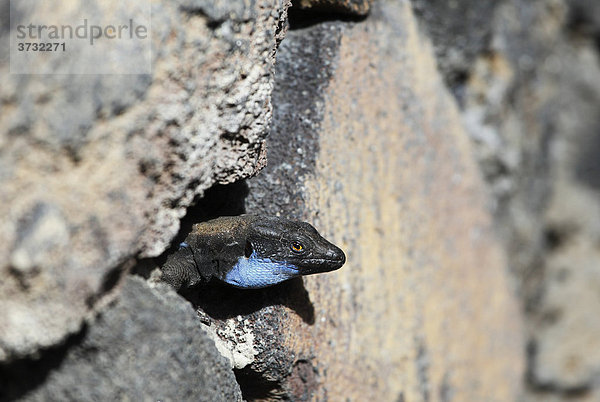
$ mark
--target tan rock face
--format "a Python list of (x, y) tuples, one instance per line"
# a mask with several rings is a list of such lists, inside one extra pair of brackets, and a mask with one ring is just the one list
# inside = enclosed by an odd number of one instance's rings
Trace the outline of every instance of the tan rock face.
[[(268, 307), (252, 315), (256, 358), (249, 368), (271, 381), (280, 381), (283, 392), (293, 398), (310, 397), (317, 400), (364, 399), (367, 395), (375, 400), (513, 400), (520, 387), (523, 363), (520, 319), (516, 303), (506, 281), (505, 262), (491, 229), (482, 186), (456, 107), (440, 79), (429, 43), (419, 34), (409, 6), (385, 4), (362, 24), (332, 25), (322, 29), (340, 37), (339, 47), (320, 47), (322, 53), (338, 52), (330, 61), (332, 68), (315, 68), (319, 75), (331, 77), (321, 99), (309, 111), (300, 99), (288, 120), (308, 120), (306, 137), (316, 136), (314, 167), (301, 168), (302, 163), (310, 164), (310, 149), (298, 148), (283, 124), (275, 120), (272, 135), (276, 150), (282, 144), (292, 149), (285, 158), (278, 159), (262, 175), (250, 181), (250, 193), (275, 182), (284, 188), (290, 181), (301, 188), (284, 206), (262, 205), (259, 196), (251, 200), (251, 206), (274, 213), (299, 214), (347, 252), (347, 263), (340, 271), (303, 279), (306, 293), (302, 302), (290, 303), (290, 299), (301, 300), (302, 291), (290, 285), (280, 292), (294, 295), (280, 298), (285, 307)], [(293, 45), (292, 40), (305, 49), (318, 34), (310, 28), (289, 33), (280, 50), (278, 62), (292, 66), (307, 66), (306, 54)], [(317, 75), (290, 69), (285, 81), (303, 82)], [(267, 361), (276, 361), (283, 366), (278, 373)], [(250, 330), (239, 323), (240, 332)], [(274, 116), (281, 116), (276, 103)], [(280, 87), (273, 98), (280, 99)], [(274, 184), (270, 191), (281, 191)]]
[[(324, 387), (320, 395), (335, 399), (344, 395), (378, 395), (380, 400), (390, 400), (403, 394), (406, 400), (442, 399), (451, 394), (458, 400), (511, 400), (519, 382), (520, 356), (519, 317), (506, 283), (503, 259), (491, 233), (478, 175), (471, 161), (467, 140), (452, 101), (445, 91), (435, 70), (430, 48), (417, 33), (406, 8), (392, 13), (402, 17), (391, 21), (380, 20), (348, 31), (341, 42), (338, 68), (328, 90), (315, 180), (309, 182), (310, 213), (319, 213), (320, 222), (348, 253), (348, 264), (339, 274), (307, 279), (305, 283), (318, 312), (313, 329), (306, 328), (316, 340), (317, 369)], [(389, 41), (385, 46), (373, 47), (374, 38), (385, 38)], [(403, 36), (393, 32), (396, 26), (404, 26)], [(302, 348), (306, 354), (310, 348), (305, 343)], [(333, 186), (338, 192), (328, 192)]]

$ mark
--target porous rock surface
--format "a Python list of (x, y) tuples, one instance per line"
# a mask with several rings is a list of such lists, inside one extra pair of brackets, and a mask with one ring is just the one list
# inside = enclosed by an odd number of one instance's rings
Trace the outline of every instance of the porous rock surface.
[[(132, 256), (154, 256), (162, 253), (179, 229), (179, 220), (193, 199), (215, 183), (228, 183), (253, 174), (264, 162), (264, 143), (271, 114), (270, 98), (275, 51), (288, 5), (283, 1), (232, 2), (185, 0), (152, 4), (152, 75), (18, 75), (9, 73), (9, 57), (4, 38), (0, 64), (0, 207), (0, 276), (0, 304), (4, 312), (0, 317), (0, 361), (29, 354), (52, 345), (80, 328), (82, 320), (105, 290), (111, 274)], [(51, 13), (58, 22), (69, 7), (52, 7), (46, 3), (34, 7), (25, 2), (15, 2), (21, 21), (33, 21), (38, 13)], [(107, 20), (120, 9), (107, 1), (87, 2), (90, 12), (105, 14)], [(2, 25), (8, 27), (9, 12), (2, 13)], [(3, 1), (2, 8), (8, 12), (8, 1)]]

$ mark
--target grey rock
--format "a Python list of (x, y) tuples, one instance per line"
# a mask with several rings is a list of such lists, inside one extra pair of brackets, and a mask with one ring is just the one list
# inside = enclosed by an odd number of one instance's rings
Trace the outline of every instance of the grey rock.
[[(213, 342), (201, 327), (195, 312), (188, 303), (166, 287), (150, 288), (141, 278), (129, 277), (119, 290), (118, 299), (102, 310), (94, 320), (84, 327), (80, 333), (70, 338), (65, 347), (42, 353), (40, 358), (18, 363), (3, 369), (0, 384), (0, 398), (30, 401), (63, 400), (92, 401), (102, 400), (223, 401), (241, 400), (241, 394), (232, 371), (227, 360), (219, 354)], [(39, 376), (46, 372), (42, 383)]]
[(244, 2), (245, 1), (215, 0), (179, 0), (178, 2), (182, 10), (192, 13), (200, 13), (207, 16), (212, 23), (221, 23), (228, 19), (240, 21), (244, 17), (244, 13), (248, 11)]
[(455, 1), (433, 0), (412, 0), (413, 7), (417, 16), (433, 42), (440, 69), (447, 83), (456, 96), (461, 97), (462, 87), (474, 60), (486, 49), (490, 39), (495, 7), (499, 4), (499, 0), (486, 1), (468, 0)]
[(269, 164), (258, 177), (248, 180), (249, 192), (246, 204), (247, 210), (276, 215), (281, 214), (300, 219), (305, 209), (305, 200), (302, 194), (303, 189), (301, 183), (314, 172), (319, 146), (319, 128), (324, 115), (323, 104), (325, 91), (334, 73), (337, 60), (337, 52), (346, 23), (325, 22), (305, 29), (289, 31), (279, 48), (273, 96), (274, 114), (269, 141)]

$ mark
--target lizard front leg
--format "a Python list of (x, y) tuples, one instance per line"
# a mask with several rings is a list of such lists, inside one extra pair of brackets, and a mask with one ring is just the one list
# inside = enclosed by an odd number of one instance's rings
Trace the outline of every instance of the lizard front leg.
[(169, 256), (166, 262), (161, 269), (161, 280), (170, 285), (176, 290), (178, 291), (183, 288), (191, 287), (201, 282), (202, 278), (198, 271), (192, 248), (185, 243), (182, 243), (179, 250)]

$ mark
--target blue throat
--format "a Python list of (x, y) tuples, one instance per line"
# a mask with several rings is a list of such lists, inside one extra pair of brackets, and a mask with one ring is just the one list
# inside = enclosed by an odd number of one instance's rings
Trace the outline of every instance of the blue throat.
[(261, 288), (276, 284), (300, 275), (298, 268), (292, 264), (274, 261), (267, 258), (259, 258), (254, 251), (249, 258), (242, 256), (229, 272), (228, 272), (223, 280), (231, 285), (242, 288)]

